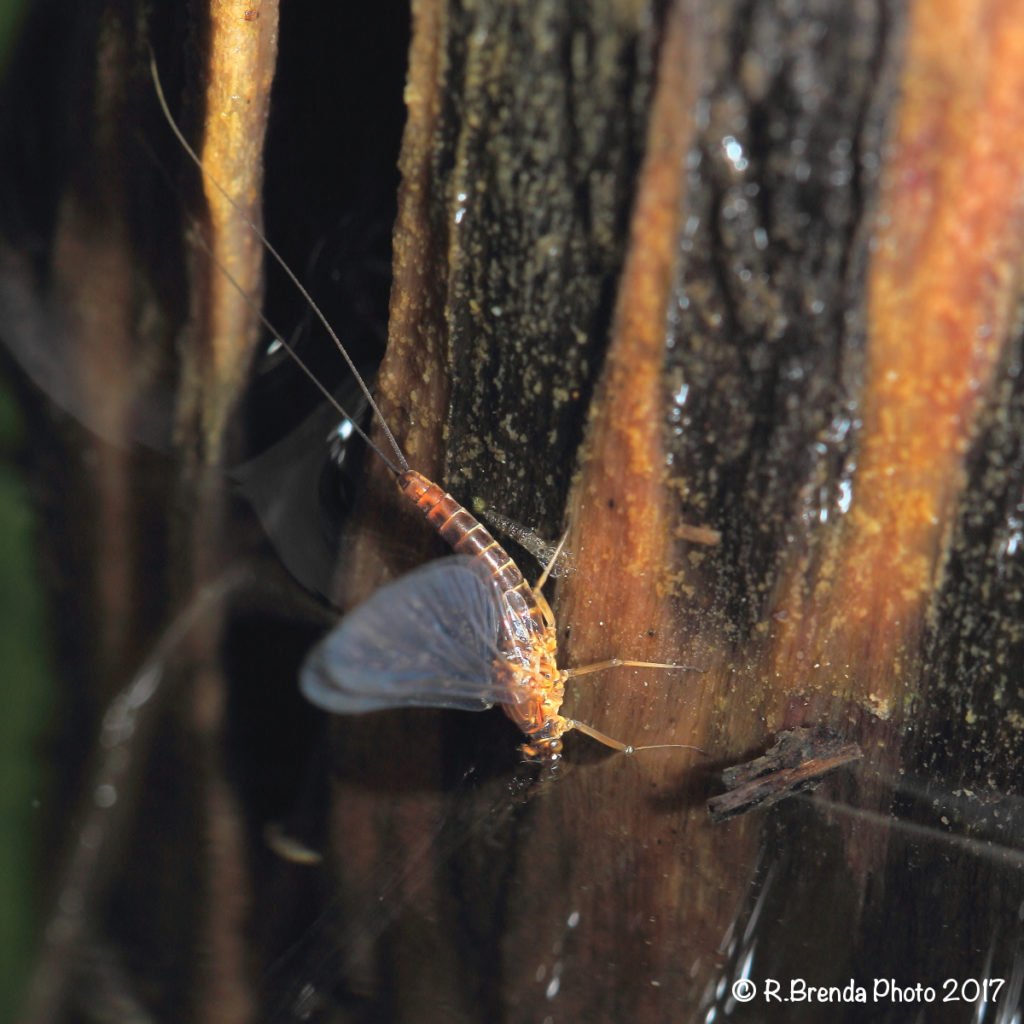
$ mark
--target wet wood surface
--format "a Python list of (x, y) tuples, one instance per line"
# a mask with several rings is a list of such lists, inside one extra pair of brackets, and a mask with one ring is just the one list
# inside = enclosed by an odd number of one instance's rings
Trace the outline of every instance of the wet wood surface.
[[(1024, 581), (1024, 467), (1020, 308), (1024, 10), (1012, 0), (891, 4), (870, 2), (456, 5), (420, 0), (361, 21), (277, 14), (273, 3), (219, 4), (149, 21), (125, 3), (62, 27), (78, 62), (98, 39), (85, 98), (65, 87), (39, 100), (93, 117), (67, 168), (29, 191), (12, 164), (4, 183), (34, 196), (22, 217), (4, 216), (0, 331), (39, 446), (32, 467), (50, 551), (64, 727), (40, 860), (51, 915), (25, 1020), (329, 1021), (794, 1020), (790, 1006), (732, 999), (737, 978), (940, 985), (948, 978), (1017, 978)], [(260, 248), (168, 140), (145, 79), (152, 42), (173, 109), (221, 181), (318, 282), (362, 366), (385, 346), (376, 392), (408, 459), (471, 507), (494, 507), (550, 542), (567, 530), (573, 570), (552, 588), (564, 666), (615, 656), (688, 665), (699, 671), (615, 669), (570, 683), (566, 712), (629, 744), (690, 743), (702, 748), (612, 755), (577, 735), (555, 774), (519, 763), (517, 731), (502, 716), (413, 711), (326, 722), (297, 698), (296, 666), (320, 625), (295, 626), (309, 602), (274, 564), (282, 539), (313, 529), (339, 534), (337, 564), (304, 583), (343, 610), (416, 561), (442, 552), (370, 455), (325, 504), (323, 475), (312, 480), (309, 518), (242, 508), (231, 496), (232, 467), (291, 431), (316, 401), (264, 348), (256, 316), (216, 268), (225, 263), (249, 294), (263, 290)], [(715, 823), (706, 810), (726, 766), (754, 760), (802, 729), (830, 737), (833, 773), (810, 795)], [(162, 687), (132, 745), (102, 717), (156, 665)], [(111, 750), (134, 760), (110, 813), (85, 832)], [(862, 1007), (806, 1007), (806, 1019), (864, 1020)], [(301, 319), (271, 276), (265, 306), (276, 317)], [(69, 873), (84, 839), (102, 844), (91, 869)], [(936, 1019), (973, 1020), (965, 1000), (935, 1008)], [(883, 998), (872, 1020), (906, 1020), (907, 1007)], [(391, 293), (366, 270), (388, 257)], [(46, 34), (43, 18), (29, 27), (25, 54)], [(68, 143), (54, 114), (50, 152)], [(1007, 985), (1000, 1013), (1021, 996)]]

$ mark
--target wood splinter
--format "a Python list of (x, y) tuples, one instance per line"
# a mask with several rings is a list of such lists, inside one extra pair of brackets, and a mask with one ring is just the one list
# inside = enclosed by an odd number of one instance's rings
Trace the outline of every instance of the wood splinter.
[(846, 741), (820, 729), (800, 728), (777, 733), (775, 744), (763, 755), (751, 761), (725, 769), (722, 778), (726, 791), (708, 800), (708, 811), (713, 821), (720, 822), (760, 806), (766, 807), (795, 794), (815, 789), (825, 776), (843, 766), (863, 758), (863, 752), (858, 744)]

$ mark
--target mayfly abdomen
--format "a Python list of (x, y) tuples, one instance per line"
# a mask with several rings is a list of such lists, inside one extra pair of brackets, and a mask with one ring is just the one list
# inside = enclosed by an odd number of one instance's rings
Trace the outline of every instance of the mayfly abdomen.
[(414, 503), (437, 533), (458, 554), (473, 557), (487, 567), (498, 591), (509, 598), (519, 616), (517, 624), (526, 625), (530, 633), (543, 633), (546, 627), (545, 619), (532, 589), (513, 560), (482, 524), (454, 498), (421, 474), (411, 470), (400, 474), (398, 484), (403, 494)]

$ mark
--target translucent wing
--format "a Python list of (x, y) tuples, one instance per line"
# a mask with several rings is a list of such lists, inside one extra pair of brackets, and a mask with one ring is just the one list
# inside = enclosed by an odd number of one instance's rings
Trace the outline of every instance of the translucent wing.
[(501, 595), (484, 567), (470, 557), (453, 556), (436, 560), (381, 588), (340, 622), (310, 653), (300, 673), (300, 687), (307, 700), (330, 712), (348, 714), (411, 706), (481, 710), (495, 703), (507, 703), (518, 699), (494, 669), (499, 658), (498, 635), (509, 615)]
[(498, 595), (500, 649), (507, 660), (525, 666), (530, 665), (530, 649), (536, 635), (536, 628), (533, 624), (526, 601), (521, 593), (513, 591)]

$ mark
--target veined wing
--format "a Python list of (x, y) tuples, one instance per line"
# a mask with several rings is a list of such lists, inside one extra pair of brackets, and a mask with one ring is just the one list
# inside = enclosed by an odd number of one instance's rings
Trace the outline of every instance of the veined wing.
[(485, 567), (474, 559), (461, 555), (438, 559), (382, 587), (341, 621), (310, 653), (300, 672), (300, 688), (307, 699), (325, 710), (343, 715), (412, 706), (482, 710), (494, 703), (512, 703), (521, 697), (505, 683), (505, 674), (494, 671), (499, 658), (498, 633), (508, 615), (503, 599)]
[(530, 650), (537, 637), (536, 627), (531, 619), (526, 601), (522, 594), (514, 590), (498, 595), (498, 644), (503, 656), (509, 661), (526, 667), (530, 662)]

